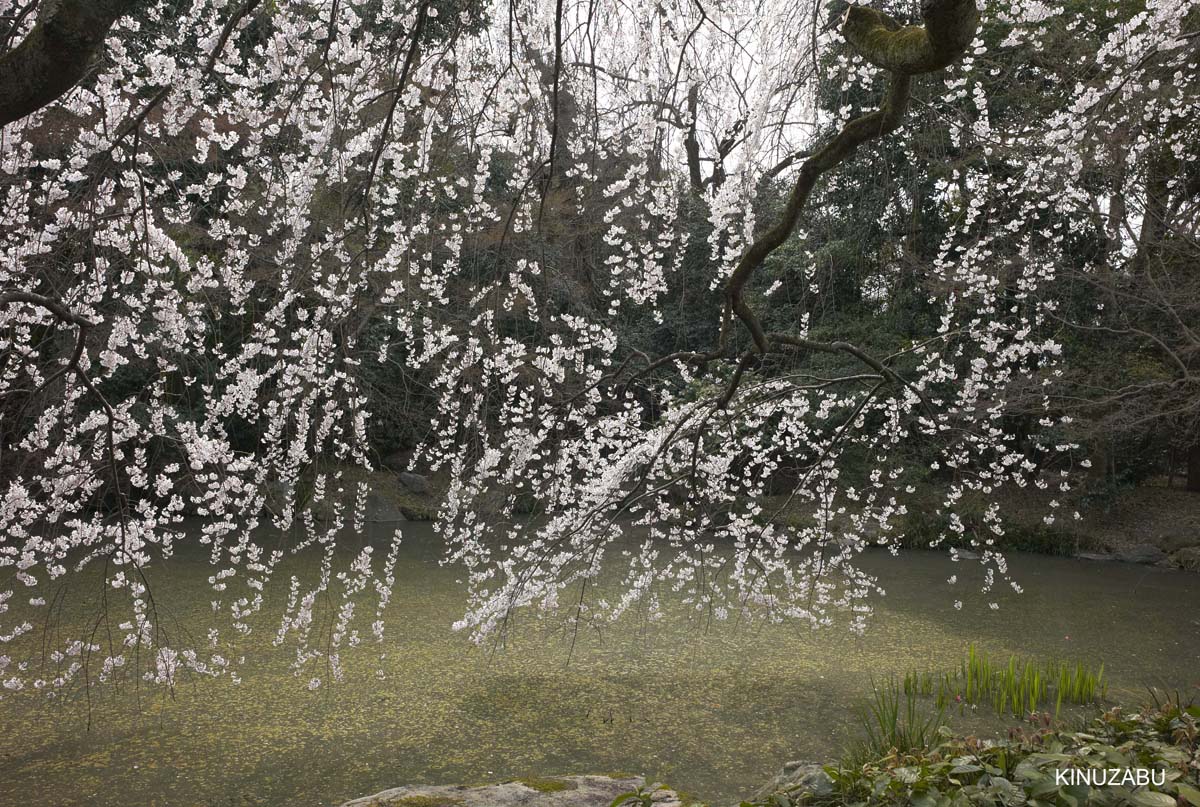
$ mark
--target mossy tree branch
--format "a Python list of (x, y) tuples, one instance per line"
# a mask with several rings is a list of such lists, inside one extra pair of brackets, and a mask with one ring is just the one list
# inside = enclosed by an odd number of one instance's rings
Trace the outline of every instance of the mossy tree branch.
[(912, 75), (940, 70), (956, 61), (970, 44), (978, 27), (978, 11), (974, 2), (961, 2), (957, 0), (926, 0), (922, 5), (923, 26), (900, 26), (893, 18), (878, 10), (857, 6), (850, 7), (842, 25), (843, 36), (858, 53), (874, 65), (888, 71)]
[(722, 343), (727, 337), (732, 314), (736, 315), (750, 333), (758, 352), (765, 353), (772, 349), (772, 341), (779, 337), (765, 333), (760, 321), (745, 299), (744, 290), (750, 278), (772, 252), (784, 243), (793, 230), (817, 182), (823, 174), (841, 164), (862, 144), (891, 132), (899, 126), (910, 100), (911, 75), (941, 70), (958, 59), (974, 38), (979, 19), (975, 0), (925, 0), (922, 6), (923, 26), (902, 26), (889, 16), (876, 10), (851, 6), (843, 23), (842, 32), (850, 45), (867, 60), (891, 72), (887, 94), (880, 108), (850, 121), (831, 139), (811, 154), (802, 165), (779, 221), (756, 238), (742, 255), (726, 285), (726, 308), (722, 326)]

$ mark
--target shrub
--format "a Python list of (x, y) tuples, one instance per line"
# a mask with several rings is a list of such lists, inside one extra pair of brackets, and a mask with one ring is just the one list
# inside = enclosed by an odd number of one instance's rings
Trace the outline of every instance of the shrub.
[[(834, 786), (818, 794), (800, 787), (775, 793), (759, 800), (742, 803), (742, 807), (794, 807), (798, 805), (910, 805), (917, 807), (966, 807), (976, 805), (1027, 805), (1031, 807), (1116, 807), (1124, 804), (1145, 807), (1200, 806), (1200, 744), (1198, 738), (1200, 707), (1182, 704), (1177, 697), (1128, 715), (1118, 707), (1105, 712), (1079, 732), (1051, 726), (1049, 715), (1033, 715), (1028, 724), (1011, 731), (1007, 740), (993, 741), (955, 735), (942, 726), (932, 747), (904, 752), (896, 750), (858, 765), (839, 764), (824, 768)], [(1084, 784), (1059, 784), (1056, 769), (1113, 770), (1148, 769), (1164, 784), (1140, 786), (1121, 784), (1094, 787)]]

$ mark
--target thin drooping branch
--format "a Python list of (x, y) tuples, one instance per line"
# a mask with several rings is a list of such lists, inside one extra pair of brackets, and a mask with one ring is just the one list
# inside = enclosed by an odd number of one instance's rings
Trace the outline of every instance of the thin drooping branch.
[(43, 5), (37, 22), (20, 44), (0, 57), (0, 127), (23, 118), (59, 98), (82, 79), (102, 49), (107, 32), (116, 21), (139, 5), (142, 0), (48, 0)]
[[(69, 373), (74, 373), (93, 391), (99, 396), (99, 391), (83, 371), (80, 362), (82, 358), (88, 331), (97, 324), (93, 321), (75, 312), (60, 301), (37, 293), (18, 290), (0, 292), (0, 309), (9, 305), (24, 304), (43, 309), (59, 320), (77, 327), (77, 334), (74, 348), (66, 363), (57, 371), (43, 381), (39, 386), (39, 390), (47, 387), (59, 378)], [(110, 445), (113, 413), (107, 402), (100, 396), (109, 414)], [(0, 458), (3, 454), (3, 443), (0, 441)]]
[(372, 157), (361, 198), (363, 219), (369, 222), (371, 193), (382, 156), (391, 133), (399, 103), (408, 85), (411, 73), (416, 65), (430, 3), (429, 0), (425, 0), (418, 7), (403, 65), (397, 84), (391, 92), (391, 98)]

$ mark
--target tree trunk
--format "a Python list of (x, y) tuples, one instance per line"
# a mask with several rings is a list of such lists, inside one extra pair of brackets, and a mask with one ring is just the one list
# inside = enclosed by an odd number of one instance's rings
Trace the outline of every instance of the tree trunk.
[(144, 0), (54, 0), (42, 4), (38, 21), (19, 45), (0, 56), (0, 126), (13, 122), (52, 102), (73, 87), (86, 73), (95, 58), (100, 54), (108, 30), (116, 20), (136, 7)]
[(1187, 490), (1193, 492), (1200, 492), (1200, 441), (1191, 446), (1187, 453)]

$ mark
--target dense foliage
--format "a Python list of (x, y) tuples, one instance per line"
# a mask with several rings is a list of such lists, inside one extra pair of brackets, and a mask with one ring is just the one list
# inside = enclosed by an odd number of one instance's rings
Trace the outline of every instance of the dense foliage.
[[(1024, 726), (1011, 731), (1007, 740), (983, 740), (942, 730), (928, 748), (889, 752), (856, 767), (832, 765), (795, 786), (752, 803), (758, 807), (792, 807), (796, 805), (912, 805), (916, 807), (949, 807), (953, 805), (1028, 805), (1032, 807), (1076, 807), (1080, 805), (1156, 807), (1200, 806), (1200, 749), (1197, 722), (1200, 718), (1200, 707), (1169, 702), (1128, 714), (1116, 707), (1078, 730), (1049, 727), (1048, 716), (1035, 715)], [(1070, 781), (1062, 781), (1062, 772), (1072, 772)]]

